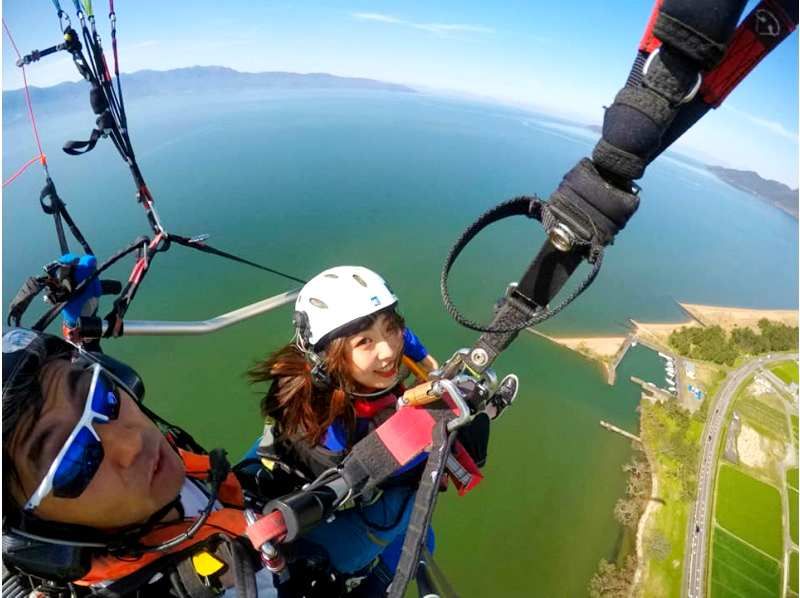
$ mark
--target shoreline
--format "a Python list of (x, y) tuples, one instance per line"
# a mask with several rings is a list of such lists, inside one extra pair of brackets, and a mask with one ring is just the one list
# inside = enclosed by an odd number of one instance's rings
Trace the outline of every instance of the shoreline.
[(637, 596), (637, 590), (639, 590), (646, 574), (646, 563), (644, 557), (644, 537), (649, 523), (656, 509), (663, 505), (655, 499), (658, 494), (658, 476), (656, 470), (656, 461), (650, 456), (650, 451), (645, 442), (641, 441), (643, 451), (650, 465), (651, 479), (651, 493), (637, 526), (636, 537), (636, 549), (637, 565), (631, 588), (631, 596)]
[(573, 336), (547, 335), (534, 329), (527, 329), (532, 333), (554, 343), (571, 350), (587, 358), (600, 362), (604, 366), (608, 378), (610, 365), (618, 361), (619, 355), (628, 339), (637, 340), (641, 336), (671, 353), (668, 340), (671, 333), (683, 327), (697, 327), (718, 325), (728, 332), (735, 328), (748, 327), (757, 329), (759, 319), (765, 319), (794, 327), (798, 327), (798, 310), (788, 309), (759, 309), (698, 304), (678, 302), (679, 306), (688, 318), (678, 322), (646, 322), (629, 319), (633, 330), (626, 335), (599, 335)]
[[(672, 355), (674, 351), (669, 344), (669, 337), (673, 332), (685, 327), (719, 326), (728, 333), (737, 328), (751, 328), (758, 332), (758, 321), (765, 319), (794, 327), (798, 327), (798, 309), (757, 309), (696, 304), (677, 302), (686, 316), (685, 320), (677, 322), (641, 322), (633, 319), (629, 320), (632, 329), (627, 335), (585, 336), (569, 336), (547, 335), (532, 329), (527, 330), (549, 341), (571, 350), (586, 358), (601, 364), (609, 384), (614, 384), (616, 369), (633, 343), (639, 342), (650, 349)], [(640, 595), (645, 586), (649, 570), (644, 547), (645, 538), (654, 521), (654, 517), (662, 503), (657, 500), (659, 489), (659, 469), (657, 460), (653, 456), (647, 442), (643, 440), (641, 446), (650, 465), (651, 479), (651, 494), (637, 524), (635, 535), (636, 566), (630, 588), (630, 596)], [(641, 402), (646, 398), (643, 392)]]

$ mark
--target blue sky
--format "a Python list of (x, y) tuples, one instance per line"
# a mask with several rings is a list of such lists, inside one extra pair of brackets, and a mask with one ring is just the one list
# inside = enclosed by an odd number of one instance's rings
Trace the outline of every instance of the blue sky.
[[(586, 122), (601, 123), (603, 104), (609, 104), (625, 80), (652, 3), (629, 0), (538, 2), (510, 0), (502, 3), (474, 2), (469, 0), (436, 2), (377, 0), (276, 2), (228, 1), (157, 2), (153, 0), (116, 0), (122, 70), (163, 69), (195, 65), (223, 65), (246, 71), (328, 72), (339, 75), (370, 77), (425, 88), (464, 92), (529, 106)], [(796, 32), (768, 57), (730, 96), (724, 105), (703, 120), (679, 142), (678, 149), (708, 162), (753, 170), (796, 187), (798, 174), (798, 37)], [(60, 34), (53, 5), (49, 0), (5, 0), (2, 14), (23, 53), (58, 43)], [(67, 54), (58, 54), (28, 68), (30, 84), (44, 86), (78, 78)], [(21, 77), (5, 35), (3, 41), (3, 90), (21, 87)], [(108, 3), (93, 3), (106, 47), (110, 48), (106, 18)], [(72, 1), (61, 0), (62, 7), (72, 14)]]

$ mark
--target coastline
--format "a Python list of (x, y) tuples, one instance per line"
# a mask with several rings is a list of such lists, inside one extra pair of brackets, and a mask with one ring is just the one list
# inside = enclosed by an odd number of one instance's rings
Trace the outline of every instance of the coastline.
[(633, 331), (625, 336), (618, 335), (598, 336), (568, 336), (546, 335), (534, 329), (528, 329), (534, 334), (589, 358), (603, 363), (607, 369), (617, 360), (628, 339), (648, 341), (662, 349), (670, 352), (668, 340), (671, 333), (684, 327), (714, 326), (718, 325), (727, 331), (737, 328), (748, 327), (757, 329), (759, 320), (764, 319), (781, 323), (794, 327), (798, 326), (798, 310), (776, 309), (758, 309), (685, 303), (677, 302), (687, 316), (686, 320), (675, 322), (646, 322), (630, 319)]
[(602, 336), (568, 337), (554, 336), (546, 335), (531, 328), (531, 332), (554, 343), (570, 349), (587, 357), (597, 359), (611, 359), (617, 354), (626, 340), (628, 336)]
[[(798, 327), (798, 310), (776, 309), (758, 309), (685, 303), (678, 302), (680, 307), (686, 315), (686, 320), (675, 322), (641, 322), (630, 318), (631, 330), (627, 336), (566, 336), (548, 335), (529, 329), (533, 333), (601, 364), (609, 384), (614, 385), (617, 367), (632, 344), (638, 342), (652, 350), (674, 356), (674, 351), (669, 344), (670, 335), (681, 328), (719, 326), (728, 333), (737, 328), (750, 328), (758, 332), (758, 322), (763, 319), (793, 327)], [(636, 566), (630, 588), (630, 596), (640, 596), (646, 589), (652, 575), (664, 575), (658, 566), (652, 571), (646, 554), (645, 541), (652, 529), (657, 531), (662, 524), (656, 514), (664, 504), (657, 495), (661, 491), (669, 495), (674, 491), (669, 480), (664, 481), (666, 487), (662, 491), (659, 476), (665, 474), (661, 470), (661, 464), (652, 452), (653, 447), (645, 438), (640, 415), (640, 433), (643, 451), (650, 465), (651, 479), (651, 494), (636, 526), (635, 541)], [(709, 399), (716, 393), (709, 388)], [(694, 366), (702, 369), (703, 364)], [(672, 565), (681, 561), (673, 560)]]
[(649, 448), (644, 441), (641, 445), (644, 453), (650, 465), (651, 487), (650, 497), (637, 525), (636, 538), (636, 551), (637, 565), (633, 580), (631, 587), (631, 596), (637, 596), (641, 587), (646, 574), (647, 565), (644, 554), (644, 537), (649, 523), (657, 508), (663, 505), (657, 500), (655, 500), (658, 495), (659, 489), (657, 468), (658, 464), (651, 456)]

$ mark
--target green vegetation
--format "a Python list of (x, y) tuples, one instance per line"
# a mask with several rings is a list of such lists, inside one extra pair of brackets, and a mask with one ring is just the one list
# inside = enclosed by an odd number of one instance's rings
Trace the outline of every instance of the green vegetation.
[(800, 471), (798, 468), (795, 468), (787, 470), (786, 475), (786, 481), (788, 486), (796, 490), (800, 490), (800, 486), (798, 486), (798, 475)]
[(798, 542), (798, 501), (800, 497), (797, 490), (790, 488), (788, 490), (789, 512), (790, 535), (792, 540), (796, 545)]
[(792, 360), (791, 361), (783, 362), (774, 365), (768, 368), (787, 384), (796, 383), (800, 382), (800, 374), (798, 371), (798, 363)]
[[(623, 466), (623, 470), (628, 474), (628, 478), (625, 497), (619, 499), (615, 506), (614, 515), (618, 522), (626, 528), (626, 538), (630, 543), (629, 552), (633, 552), (634, 534), (647, 501), (650, 497), (652, 482), (650, 465), (644, 452), (636, 451), (629, 462)], [(604, 559), (599, 562), (597, 571), (590, 581), (588, 588), (591, 597), (620, 598), (629, 596), (637, 564), (636, 554), (629, 554), (615, 563), (610, 563)]]
[(639, 520), (649, 497), (652, 485), (650, 466), (644, 453), (638, 451), (622, 469), (628, 474), (625, 497), (619, 499), (615, 506), (614, 513), (616, 520), (624, 526), (633, 530), (637, 528)]
[(798, 441), (798, 415), (791, 415), (791, 422), (793, 442), (797, 445)]
[(721, 465), (719, 472), (717, 486), (715, 515), (717, 523), (740, 538), (777, 559), (781, 558), (783, 550), (782, 545), (782, 511), (780, 495), (777, 489), (753, 478), (728, 465)]
[(711, 585), (710, 598), (744, 597), (753, 598), (774, 598), (780, 595), (781, 579), (781, 570), (778, 562), (753, 549), (719, 527), (715, 527), (712, 542)]
[(793, 550), (790, 554), (789, 583), (790, 590), (797, 594), (798, 590), (798, 552)]
[(790, 327), (784, 324), (763, 319), (758, 322), (759, 333), (747, 328), (734, 328), (729, 336), (720, 326), (698, 327), (683, 327), (671, 333), (668, 340), (671, 347), (684, 357), (733, 366), (739, 356), (790, 350), (798, 345), (798, 327)]
[(763, 397), (756, 397), (748, 396), (736, 400), (735, 407), (736, 411), (754, 428), (761, 434), (772, 438), (776, 438), (782, 441), (789, 441), (789, 432), (787, 429), (786, 418), (784, 412), (780, 411), (769, 405), (767, 400)]
[(631, 585), (636, 569), (636, 560), (634, 556), (628, 556), (622, 566), (618, 566), (603, 559), (599, 562), (598, 571), (591, 579), (588, 586), (589, 595), (593, 598), (626, 598), (630, 595)]
[(657, 498), (663, 501), (649, 521), (643, 542), (644, 558), (647, 563), (646, 576), (643, 581), (642, 596), (679, 596), (681, 592), (681, 583), (688, 516), (696, 491), (697, 461), (699, 440), (702, 433), (704, 417), (700, 410), (691, 416), (674, 401), (659, 403), (644, 401), (641, 405), (641, 436), (658, 483)]

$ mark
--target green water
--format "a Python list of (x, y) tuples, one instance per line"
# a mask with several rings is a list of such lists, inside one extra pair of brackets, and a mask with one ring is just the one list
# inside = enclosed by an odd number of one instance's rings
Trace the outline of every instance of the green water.
[[(167, 228), (182, 234), (211, 233), (210, 242), (306, 278), (334, 264), (363, 264), (379, 271), (392, 283), (408, 321), (440, 360), (476, 337), (451, 321), (441, 306), (437, 282), (443, 257), (461, 230), (484, 209), (511, 196), (552, 191), (565, 171), (593, 147), (591, 138), (511, 109), (441, 100), (427, 96), (374, 93), (287, 93), (197, 100), (189, 97), (129, 102), (130, 124), (141, 165)], [(437, 512), (438, 558), (462, 596), (580, 596), (600, 557), (613, 558), (622, 536), (611, 509), (625, 487), (621, 466), (631, 453), (628, 442), (599, 428), (600, 418), (636, 431), (638, 390), (626, 380), (631, 374), (661, 382), (664, 368), (654, 354), (637, 347), (622, 363), (616, 388), (605, 386), (598, 366), (526, 332), (496, 363), (499, 373), (517, 371), (523, 384), (518, 402), (494, 429), (485, 481), (467, 498), (443, 495)], [(652, 167), (643, 181), (642, 208), (608, 254), (602, 274), (590, 291), (543, 330), (558, 333), (618, 333), (628, 318), (666, 320), (680, 315), (673, 300), (766, 307), (797, 307), (797, 222), (700, 172), (667, 158)], [(239, 453), (259, 434), (258, 391), (247, 387), (242, 375), (247, 366), (290, 338), (290, 312), (285, 308), (211, 336), (191, 338), (129, 338), (106, 342), (106, 351), (133, 364), (145, 378), (149, 404), (192, 431), (202, 443)], [(42, 115), (40, 125), (56, 184), (99, 255), (105, 255), (147, 230), (126, 169), (107, 143), (80, 159), (63, 155), (58, 148), (66, 138), (85, 138), (94, 120), (88, 115)], [(281, 279), (177, 247), (158, 258), (127, 317), (131, 319), (203, 319), (293, 287)], [(531, 221), (498, 226), (468, 250), (454, 272), (453, 296), (469, 315), (483, 319), (508, 282), (517, 278), (544, 237)], [(3, 299), (5, 307), (22, 281), (58, 254), (52, 225), (38, 210), (39, 173), (32, 170), (5, 190), (3, 202)], [(28, 130), (20, 123), (4, 124), (4, 178), (34, 154)], [(114, 273), (124, 279), (132, 263), (128, 262)]]

